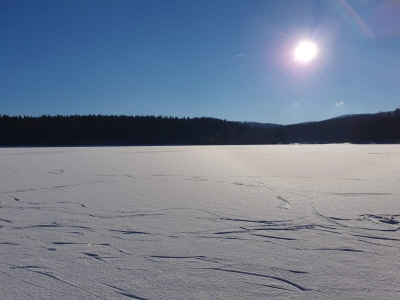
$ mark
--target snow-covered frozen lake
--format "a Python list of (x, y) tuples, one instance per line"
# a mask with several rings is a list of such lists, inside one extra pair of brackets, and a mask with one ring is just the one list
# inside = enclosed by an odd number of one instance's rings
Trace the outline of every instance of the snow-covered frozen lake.
[(0, 148), (0, 277), (1, 299), (349, 299), (400, 299), (400, 145), (278, 145), (271, 146), (149, 147), (37, 148)]

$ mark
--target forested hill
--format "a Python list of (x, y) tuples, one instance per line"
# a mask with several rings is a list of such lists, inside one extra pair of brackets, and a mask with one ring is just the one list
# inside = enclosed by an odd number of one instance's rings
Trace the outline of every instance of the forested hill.
[(73, 146), (96, 145), (207, 145), (240, 144), (317, 143), (400, 143), (400, 108), (394, 111), (374, 114), (345, 116), (323, 121), (265, 128), (247, 123), (229, 121), (212, 118), (183, 118), (144, 116), (104, 116), (98, 115), (74, 116), (11, 117), (6, 115), (0, 115), (0, 146)]

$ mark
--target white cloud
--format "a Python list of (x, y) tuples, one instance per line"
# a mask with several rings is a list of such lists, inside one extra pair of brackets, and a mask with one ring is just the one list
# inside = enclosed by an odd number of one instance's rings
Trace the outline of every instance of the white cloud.
[(234, 55), (237, 57), (245, 56), (245, 54), (237, 54), (239, 55)]
[(300, 103), (296, 102), (295, 101), (294, 106), (300, 106)]
[(338, 102), (336, 102), (335, 106), (336, 104), (336, 108), (337, 107), (344, 105), (344, 102), (342, 101)]

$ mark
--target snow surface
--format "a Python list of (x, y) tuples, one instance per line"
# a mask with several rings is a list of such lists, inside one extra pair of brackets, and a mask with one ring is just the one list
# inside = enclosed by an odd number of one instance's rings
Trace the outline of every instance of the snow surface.
[(0, 148), (0, 275), (1, 299), (326, 299), (400, 299), (400, 145), (280, 145), (275, 146), (46, 148)]

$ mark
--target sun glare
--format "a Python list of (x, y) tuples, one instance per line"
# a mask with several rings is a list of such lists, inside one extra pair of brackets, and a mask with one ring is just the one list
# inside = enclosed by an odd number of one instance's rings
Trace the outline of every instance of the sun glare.
[(303, 63), (307, 63), (313, 60), (315, 57), (317, 53), (317, 49), (316, 45), (310, 42), (304, 41), (297, 45), (297, 46), (294, 52), (294, 56), (296, 61)]

